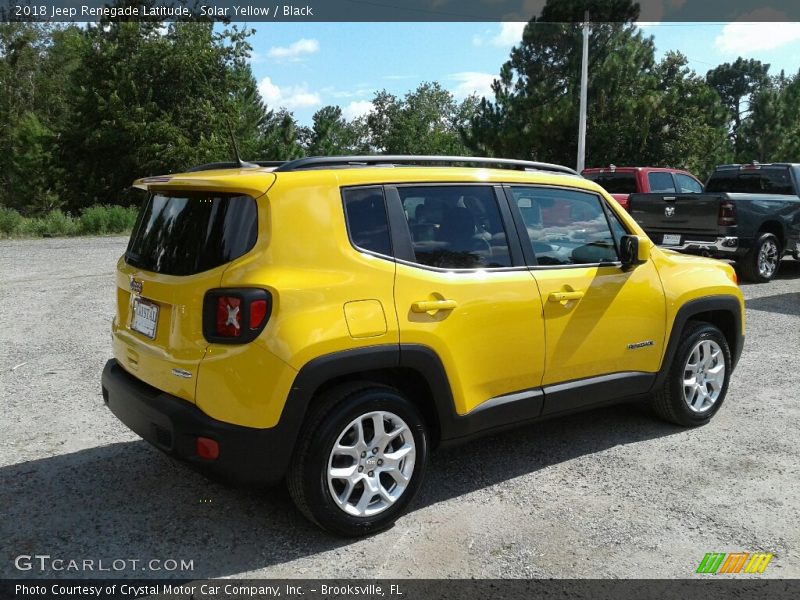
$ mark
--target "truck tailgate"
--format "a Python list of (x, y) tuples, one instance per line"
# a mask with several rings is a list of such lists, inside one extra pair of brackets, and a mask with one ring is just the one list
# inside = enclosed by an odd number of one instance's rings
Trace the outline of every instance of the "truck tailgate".
[[(720, 194), (690, 194), (636, 193), (629, 197), (629, 211), (634, 218), (652, 238), (652, 233), (671, 233), (694, 234), (698, 233), (713, 235), (719, 231), (719, 206), (721, 199)], [(662, 243), (661, 238), (657, 236), (652, 239), (657, 243)]]

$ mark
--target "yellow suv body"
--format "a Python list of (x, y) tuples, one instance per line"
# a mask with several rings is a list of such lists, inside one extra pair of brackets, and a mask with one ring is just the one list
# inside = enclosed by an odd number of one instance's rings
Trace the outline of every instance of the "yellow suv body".
[(117, 314), (113, 324), (113, 355), (103, 373), (103, 392), (110, 409), (135, 432), (164, 451), (241, 482), (271, 483), (286, 479), (293, 497), (306, 516), (331, 531), (352, 536), (386, 528), (403, 512), (421, 484), (429, 449), (543, 418), (615, 402), (643, 399), (662, 417), (687, 426), (705, 424), (720, 407), (744, 342), (744, 303), (730, 265), (658, 249), (623, 209), (599, 186), (555, 165), (496, 159), (416, 157), (305, 158), (276, 167), (241, 166), (142, 179), (135, 183), (150, 193), (117, 270)]

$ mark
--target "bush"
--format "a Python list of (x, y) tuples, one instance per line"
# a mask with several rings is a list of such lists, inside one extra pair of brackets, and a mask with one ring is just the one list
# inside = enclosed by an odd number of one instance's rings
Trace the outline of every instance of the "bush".
[(80, 227), (81, 233), (88, 234), (121, 233), (130, 231), (134, 225), (137, 214), (136, 208), (127, 208), (119, 206), (102, 206), (96, 205), (83, 210), (80, 219)]
[(0, 236), (43, 237), (57, 236), (96, 235), (111, 233), (125, 233), (131, 230), (135, 222), (138, 212), (136, 208), (127, 208), (119, 206), (92, 206), (82, 211), (80, 217), (74, 217), (57, 209), (53, 210), (41, 217), (24, 217), (14, 209), (0, 207)]
[(16, 210), (4, 207), (0, 207), (0, 235), (10, 236), (18, 234), (24, 219)]

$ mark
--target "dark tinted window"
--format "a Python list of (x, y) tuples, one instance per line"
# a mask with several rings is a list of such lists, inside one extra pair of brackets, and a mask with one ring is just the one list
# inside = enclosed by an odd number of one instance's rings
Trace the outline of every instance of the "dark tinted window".
[(471, 186), (445, 185), (401, 187), (398, 190), (409, 225), (416, 262), (425, 265), (443, 268), (482, 268), (505, 267), (511, 265), (507, 240), (493, 188), (486, 186)]
[(702, 185), (693, 178), (683, 174), (676, 174), (675, 176), (681, 193), (701, 193), (703, 190)]
[(756, 193), (794, 195), (789, 168), (763, 168), (747, 170), (720, 170), (713, 173), (706, 186), (706, 192), (741, 193)]
[[(551, 188), (513, 187), (512, 193), (526, 227), (532, 248), (540, 265), (560, 265), (589, 264), (618, 261), (618, 257), (615, 242), (599, 197), (595, 194)], [(616, 225), (620, 234), (625, 230), (618, 221)]]
[(631, 194), (636, 192), (636, 181), (634, 173), (587, 173), (585, 176), (586, 178), (596, 182), (608, 192), (612, 194)]
[(385, 203), (382, 189), (377, 187), (369, 188), (354, 188), (343, 191), (345, 212), (349, 234), (354, 245), (361, 249), (367, 250), (388, 256), (392, 254)]
[(193, 193), (181, 192), (177, 194), (152, 194), (144, 205), (133, 233), (125, 256), (128, 264), (154, 272), (172, 275), (188, 275), (208, 270), (236, 259), (250, 250), (255, 243), (257, 236), (257, 209), (255, 200), (251, 197), (209, 193)]
[(673, 179), (671, 173), (663, 172), (652, 172), (648, 174), (648, 179), (651, 193), (667, 193), (676, 191)]

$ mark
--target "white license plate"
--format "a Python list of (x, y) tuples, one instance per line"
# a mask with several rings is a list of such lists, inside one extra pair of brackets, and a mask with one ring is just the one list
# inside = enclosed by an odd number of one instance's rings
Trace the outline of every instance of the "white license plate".
[(133, 314), (130, 327), (133, 330), (151, 339), (155, 338), (159, 312), (159, 306), (152, 302), (135, 296), (133, 303)]
[(662, 241), (663, 245), (667, 245), (674, 246), (680, 245), (681, 237), (679, 234), (665, 234)]

